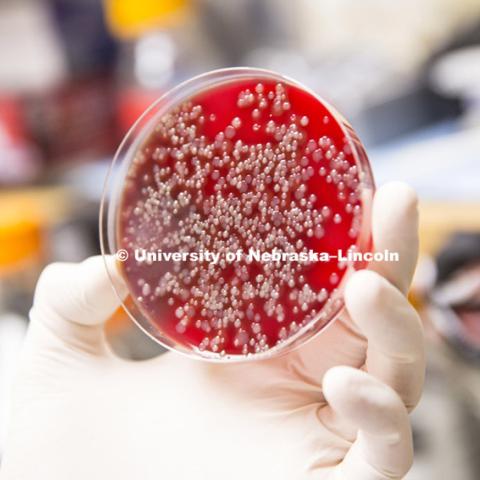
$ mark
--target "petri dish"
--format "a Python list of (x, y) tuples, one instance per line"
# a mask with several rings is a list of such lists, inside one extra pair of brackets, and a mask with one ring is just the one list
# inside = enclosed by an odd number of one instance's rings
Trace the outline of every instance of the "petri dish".
[(371, 249), (370, 214), (374, 183), (367, 155), (352, 127), (333, 107), (300, 83), (275, 72), (251, 68), (234, 68), (213, 71), (188, 80), (161, 97), (137, 120), (120, 145), (108, 173), (100, 211), (100, 235), (103, 255), (115, 254), (129, 292), (122, 305), (136, 324), (147, 334), (167, 348), (201, 359), (224, 362), (260, 359), (280, 355), (309, 340), (334, 321), (343, 308), (342, 289), (351, 273), (366, 266), (360, 255)]

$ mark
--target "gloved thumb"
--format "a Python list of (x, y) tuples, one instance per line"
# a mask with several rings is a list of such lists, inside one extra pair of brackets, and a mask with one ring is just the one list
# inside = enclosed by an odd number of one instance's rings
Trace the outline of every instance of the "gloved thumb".
[[(39, 278), (30, 315), (31, 322), (27, 339), (27, 347), (37, 349), (55, 347), (61, 345), (73, 349), (91, 353), (101, 353), (105, 351), (103, 324), (114, 312), (120, 304), (120, 300), (113, 289), (105, 267), (104, 261), (101, 256), (95, 256), (77, 264), (71, 263), (54, 263), (46, 267)], [(126, 292), (126, 287), (121, 278), (115, 263), (115, 257), (105, 257), (117, 292)]]

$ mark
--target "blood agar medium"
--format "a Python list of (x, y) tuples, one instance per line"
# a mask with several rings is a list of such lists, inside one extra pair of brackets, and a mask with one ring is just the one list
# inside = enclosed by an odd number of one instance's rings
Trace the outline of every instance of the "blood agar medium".
[(355, 134), (342, 117), (314, 94), (294, 81), (269, 71), (253, 69), (229, 69), (213, 72), (190, 80), (163, 97), (146, 112), (128, 134), (119, 150), (108, 178), (101, 216), (103, 253), (116, 253), (130, 296), (123, 304), (134, 320), (150, 335), (165, 346), (202, 358), (225, 361), (267, 357), (286, 351), (313, 336), (331, 322), (342, 308), (342, 288), (349, 274), (364, 265), (351, 259), (351, 252), (362, 252), (369, 248), (370, 237), (369, 214), (373, 183), (366, 155)]

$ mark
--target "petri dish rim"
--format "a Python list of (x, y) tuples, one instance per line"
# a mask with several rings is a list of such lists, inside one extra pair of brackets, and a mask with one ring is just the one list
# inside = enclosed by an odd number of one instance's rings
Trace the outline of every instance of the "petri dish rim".
[(324, 105), (340, 127), (352, 152), (352, 156), (358, 168), (362, 197), (362, 217), (360, 231), (355, 244), (358, 251), (363, 252), (371, 249), (371, 206), (375, 185), (370, 165), (364, 147), (353, 129), (348, 122), (329, 102), (301, 83), (287, 76), (270, 70), (250, 67), (234, 67), (210, 71), (186, 80), (162, 95), (146, 109), (129, 130), (121, 142), (109, 167), (104, 185), (99, 212), (99, 231), (101, 252), (104, 258), (105, 267), (113, 288), (128, 316), (144, 333), (166, 349), (178, 352), (191, 358), (220, 363), (244, 362), (271, 358), (285, 354), (313, 339), (336, 321), (344, 309), (343, 292), (345, 284), (355, 269), (348, 265), (336, 290), (336, 294), (330, 297), (335, 305), (326, 321), (320, 318), (321, 312), (311, 321), (281, 343), (264, 352), (244, 355), (221, 354), (193, 348), (189, 348), (176, 342), (157, 329), (134, 301), (124, 298), (115, 286), (106, 256), (117, 255), (117, 233), (118, 203), (121, 197), (123, 183), (134, 154), (149, 136), (156, 121), (173, 107), (201, 92), (206, 91), (213, 87), (243, 80), (273, 80), (297, 87), (305, 91)]

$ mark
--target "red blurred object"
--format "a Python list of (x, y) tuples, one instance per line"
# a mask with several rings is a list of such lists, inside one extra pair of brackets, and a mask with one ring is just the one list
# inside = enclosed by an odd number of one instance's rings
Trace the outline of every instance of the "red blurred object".
[(164, 92), (154, 91), (145, 89), (139, 86), (133, 86), (121, 89), (117, 96), (117, 117), (119, 134), (122, 138), (127, 133), (130, 128), (149, 106), (157, 100)]
[(0, 183), (5, 184), (13, 184), (26, 182), (32, 180), (37, 174), (39, 170), (39, 158), (30, 138), (27, 133), (28, 129), (26, 123), (25, 114), (22, 101), (18, 98), (9, 96), (0, 96)]

